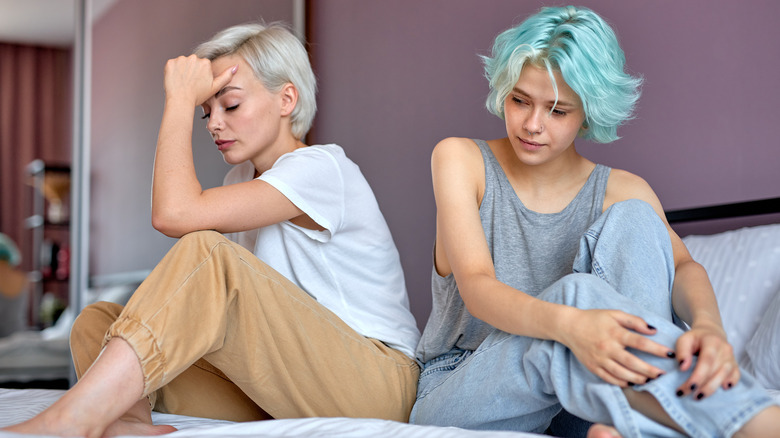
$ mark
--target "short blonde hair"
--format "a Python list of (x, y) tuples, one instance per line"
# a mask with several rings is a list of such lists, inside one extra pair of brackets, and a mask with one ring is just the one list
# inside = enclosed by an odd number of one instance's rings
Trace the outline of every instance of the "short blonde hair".
[(278, 92), (289, 82), (298, 90), (298, 101), (291, 115), (292, 133), (297, 139), (302, 139), (310, 129), (316, 112), (316, 80), (309, 61), (308, 55), (301, 41), (284, 25), (278, 22), (269, 24), (251, 23), (233, 26), (218, 33), (210, 40), (198, 46), (194, 52), (196, 56), (211, 60), (224, 56), (236, 54), (244, 59), (251, 67), (255, 75), (269, 91)]

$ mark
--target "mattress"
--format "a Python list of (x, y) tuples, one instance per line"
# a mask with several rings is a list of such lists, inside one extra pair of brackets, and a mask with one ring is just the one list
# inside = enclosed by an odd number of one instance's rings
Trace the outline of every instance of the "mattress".
[[(173, 438), (190, 437), (216, 438), (267, 437), (303, 438), (350, 437), (394, 438), (399, 437), (418, 438), (537, 438), (542, 435), (514, 432), (474, 431), (450, 427), (421, 426), (379, 419), (315, 418), (275, 420), (240, 423), (153, 412), (153, 423), (158, 424), (171, 424), (179, 430), (164, 436)], [(0, 427), (11, 425), (30, 418), (47, 407), (63, 394), (63, 390), (13, 389), (0, 389)], [(0, 438), (23, 436), (6, 432), (0, 432)]]

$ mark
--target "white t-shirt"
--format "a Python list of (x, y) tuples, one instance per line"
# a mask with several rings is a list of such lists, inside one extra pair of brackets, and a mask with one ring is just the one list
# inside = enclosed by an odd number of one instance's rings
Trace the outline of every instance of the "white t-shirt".
[[(398, 251), (372, 191), (357, 165), (347, 158), (341, 146), (331, 144), (303, 147), (281, 156), (272, 167), (257, 178), (273, 186), (325, 230), (321, 231), (303, 228), (286, 221), (254, 230), (227, 234), (228, 238), (242, 245), (275, 270), (296, 284), (330, 310), (361, 335), (379, 340), (413, 358), (420, 334), (411, 313)], [(224, 185), (251, 180), (255, 169), (249, 161), (230, 169), (224, 180)]]

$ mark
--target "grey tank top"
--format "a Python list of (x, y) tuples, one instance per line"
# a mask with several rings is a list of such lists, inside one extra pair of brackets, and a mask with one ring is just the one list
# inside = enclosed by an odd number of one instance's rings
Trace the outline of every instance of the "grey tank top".
[[(567, 207), (558, 213), (544, 214), (530, 210), (523, 205), (485, 140), (473, 140), (480, 148), (485, 167), (485, 189), (479, 212), (498, 280), (531, 296), (536, 296), (557, 280), (572, 272), (572, 266), (579, 244), (580, 237), (601, 214), (610, 168), (602, 165), (597, 165), (580, 191)], [(469, 314), (461, 298), (453, 275), (440, 277), (434, 267), (432, 277), (432, 311), (416, 351), (417, 359), (425, 363), (453, 349), (475, 350), (494, 328)]]

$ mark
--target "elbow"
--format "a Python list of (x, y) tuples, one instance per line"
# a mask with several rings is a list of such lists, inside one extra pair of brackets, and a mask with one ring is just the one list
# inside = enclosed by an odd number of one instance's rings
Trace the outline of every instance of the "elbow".
[(484, 306), (480, 299), (484, 297), (484, 294), (481, 294), (477, 291), (473, 291), (473, 285), (467, 283), (459, 287), (460, 294), (465, 308), (469, 314), (478, 319), (485, 321), (486, 316), (484, 310)]
[(182, 230), (180, 222), (176, 218), (179, 216), (175, 214), (165, 214), (159, 211), (153, 209), (152, 214), (152, 224), (153, 228), (168, 237), (179, 238), (187, 233)]

